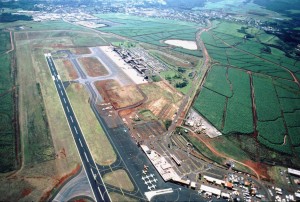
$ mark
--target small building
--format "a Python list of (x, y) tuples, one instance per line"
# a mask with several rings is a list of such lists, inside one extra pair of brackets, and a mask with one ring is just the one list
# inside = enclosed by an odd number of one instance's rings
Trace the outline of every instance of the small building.
[(294, 175), (300, 177), (300, 171), (298, 170), (293, 169), (289, 168), (288, 169), (288, 173), (292, 175)]
[(233, 184), (229, 182), (225, 182), (225, 187), (229, 188), (227, 189), (232, 189), (233, 188)]
[(225, 181), (218, 179), (208, 176), (203, 176), (204, 179), (211, 183), (214, 183), (218, 185), (224, 185), (225, 183)]
[(230, 198), (230, 194), (222, 192), (221, 194), (221, 198), (222, 197), (225, 199), (229, 199)]
[(192, 181), (191, 183), (191, 187), (192, 189), (196, 189), (196, 182)]
[(221, 195), (221, 190), (219, 190), (219, 189), (208, 186), (202, 184), (200, 188), (200, 190), (206, 192), (206, 193), (210, 193), (214, 195), (219, 196)]

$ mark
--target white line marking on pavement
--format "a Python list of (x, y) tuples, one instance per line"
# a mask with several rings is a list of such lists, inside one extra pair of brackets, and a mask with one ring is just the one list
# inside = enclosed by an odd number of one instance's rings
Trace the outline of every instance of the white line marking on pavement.
[(63, 95), (62, 89), (61, 91), (61, 95)]
[(63, 98), (65, 103), (66, 103), (66, 99), (64, 98)]
[(52, 79), (55, 80), (55, 78), (52, 74)]
[[(87, 162), (89, 162), (89, 161), (85, 152), (84, 152)], [(92, 171), (92, 169), (90, 170)], [(92, 172), (92, 173), (93, 173), (94, 172)]]
[(72, 123), (73, 123), (73, 119), (71, 115), (70, 118)]
[(67, 111), (70, 112), (68, 106), (67, 107)]
[(82, 148), (83, 146), (81, 140), (79, 138), (79, 141)]
[(98, 190), (100, 194), (103, 201), (104, 201), (104, 199), (99, 187), (98, 185)]
[(76, 127), (74, 125), (74, 128), (77, 135), (78, 133)]
[(61, 88), (60, 84), (59, 83), (58, 86), (60, 90)]

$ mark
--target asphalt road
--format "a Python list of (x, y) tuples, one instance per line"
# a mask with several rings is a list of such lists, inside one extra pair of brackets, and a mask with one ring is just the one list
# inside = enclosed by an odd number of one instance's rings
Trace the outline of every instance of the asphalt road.
[(45, 56), (56, 88), (64, 111), (69, 125), (80, 156), (81, 160), (94, 195), (96, 201), (111, 201), (110, 197), (108, 193), (99, 171), (92, 157), (83, 135), (68, 98), (66, 93), (62, 82), (57, 72), (55, 65), (51, 56)]

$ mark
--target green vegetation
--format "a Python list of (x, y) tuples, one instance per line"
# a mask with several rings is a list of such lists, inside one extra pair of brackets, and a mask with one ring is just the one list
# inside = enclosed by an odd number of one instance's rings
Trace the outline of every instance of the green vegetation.
[(187, 93), (191, 86), (191, 81), (192, 83), (191, 77), (190, 79), (186, 71), (183, 75), (183, 73), (178, 72), (178, 70), (166, 70), (168, 71), (161, 72), (161, 76), (165, 77), (166, 80), (181, 92), (185, 94)]
[(157, 82), (161, 81), (161, 79), (158, 75), (155, 75), (151, 76), (151, 78), (153, 82)]
[(171, 125), (172, 124), (172, 120), (167, 119), (164, 123), (166, 130), (168, 130), (168, 129)]
[(207, 146), (201, 142), (196, 138), (184, 132), (181, 132), (181, 133), (187, 141), (188, 141), (193, 144), (193, 145), (199, 153), (203, 154), (206, 157), (212, 160), (213, 161), (217, 162), (222, 165), (225, 161), (226, 160), (222, 158), (217, 156), (209, 150)]
[(0, 32), (0, 54), (4, 53), (5, 52), (11, 48), (10, 37), (10, 36), (9, 32)]
[(200, 92), (200, 93), (194, 104), (194, 108), (203, 115), (212, 123), (213, 123), (216, 128), (221, 129), (222, 127), (223, 119), (223, 115), (226, 101), (226, 97), (225, 97), (214, 92), (204, 87)]
[(99, 18), (111, 21), (115, 23), (115, 25), (108, 27), (98, 28), (102, 31), (107, 32), (111, 32), (115, 34), (134, 39), (135, 40), (159, 46), (166, 46), (166, 44), (162, 43), (163, 40), (170, 39), (195, 40), (196, 29), (197, 25), (193, 23), (184, 22), (172, 20), (163, 19), (155, 18), (148, 18), (133, 16), (122, 14), (99, 14), (98, 16)]
[(42, 30), (77, 30), (81, 31), (85, 30), (85, 29), (79, 26), (74, 25), (69, 23), (64, 22), (64, 21), (59, 20), (57, 21), (50, 21), (41, 23), (37, 22), (28, 23), (26, 26), (30, 27), (32, 31), (33, 30), (37, 31)]
[(219, 94), (223, 95), (227, 97), (232, 97), (233, 95), (233, 93), (231, 89), (231, 84), (227, 77), (228, 77), (227, 72), (227, 68), (223, 66), (216, 65), (212, 67), (209, 73), (205, 83), (204, 86), (209, 89)]
[(284, 126), (283, 119), (281, 118), (279, 118), (274, 121), (260, 122), (260, 120), (257, 124), (257, 129), (261, 137), (269, 141), (270, 143), (279, 145), (284, 143), (284, 137), (286, 133)]
[(277, 96), (276, 91), (270, 78), (265, 78), (257, 76), (253, 76), (253, 80), (255, 95), (255, 100), (256, 108), (258, 119), (259, 121), (263, 121), (274, 120), (281, 116), (281, 109)]
[(173, 48), (174, 51), (185, 54), (197, 57), (202, 57), (202, 52), (199, 50), (190, 50), (182, 48)]
[(134, 191), (134, 186), (127, 173), (125, 170), (119, 169), (106, 174), (103, 177), (103, 181), (108, 184), (119, 188), (123, 190), (130, 191)]
[(226, 134), (232, 133), (236, 133), (249, 134), (253, 132), (253, 125), (252, 108), (250, 88), (249, 83), (250, 85), (249, 76), (245, 72), (234, 69), (229, 69), (228, 71), (229, 77), (227, 78), (231, 81), (233, 91), (233, 95), (228, 101), (226, 110), (226, 114), (225, 123), (223, 131)]
[(141, 115), (143, 120), (148, 121), (153, 120), (157, 120), (157, 118), (150, 110), (146, 109), (139, 111), (139, 115)]
[(266, 139), (265, 140), (262, 136), (258, 136), (258, 139), (260, 143), (261, 143), (270, 149), (274, 150), (278, 152), (291, 155), (292, 154), (290, 142), (289, 142), (287, 138), (286, 140), (286, 144), (283, 145), (273, 144)]
[(289, 128), (289, 137), (291, 138), (291, 142), (293, 146), (295, 146), (300, 147), (300, 135), (299, 137), (300, 132), (300, 128), (299, 126), (297, 127)]
[(129, 202), (135, 202), (140, 201), (134, 198), (123, 195), (116, 192), (109, 192), (110, 198), (111, 196), (112, 201), (116, 201)]
[[(292, 144), (298, 146), (298, 139), (295, 135), (298, 127), (300, 127), (300, 114), (298, 110), (300, 109), (300, 99), (299, 86), (294, 82), (290, 72), (285, 69), (288, 69), (298, 77), (299, 65), (298, 61), (286, 56), (289, 55), (280, 48), (283, 42), (277, 37), (260, 30), (239, 24), (224, 22), (215, 22), (215, 28), (202, 34), (201, 37), (205, 44), (209, 54), (214, 62), (219, 63), (218, 66), (213, 66), (209, 73), (204, 86), (216, 94), (208, 97), (200, 93), (194, 105), (196, 109), (225, 134), (242, 133), (251, 134), (253, 130), (252, 103), (251, 98), (251, 89), (249, 77), (247, 73), (252, 75), (257, 117), (257, 129), (259, 133), (258, 140), (269, 148), (278, 152), (287, 154), (291, 154), (289, 138), (286, 138), (286, 144), (283, 144), (285, 135), (291, 138)], [(215, 113), (214, 108), (216, 104), (210, 100), (212, 96), (219, 97), (215, 95), (224, 95), (228, 100), (224, 116), (220, 115), (224, 112), (219, 105), (218, 107), (219, 114)], [(224, 117), (224, 128), (220, 127), (222, 117)], [(284, 126), (284, 122), (287, 122), (288, 132)], [(197, 107), (200, 103), (205, 103), (201, 108)]]
[(0, 64), (1, 62), (0, 71), (1, 71), (0, 78), (0, 149), (0, 172), (2, 173), (11, 171), (15, 169), (15, 128), (13, 121), (14, 119), (13, 96), (13, 92), (14, 92), (12, 88), (13, 82), (11, 74), (11, 69), (10, 65), (11, 55), (9, 54), (0, 55)]
[(9, 13), (1, 13), (0, 16), (0, 22), (9, 23), (7, 22), (12, 22), (20, 20), (27, 21), (31, 21), (32, 19), (32, 17), (31, 16), (23, 15), (17, 15)]

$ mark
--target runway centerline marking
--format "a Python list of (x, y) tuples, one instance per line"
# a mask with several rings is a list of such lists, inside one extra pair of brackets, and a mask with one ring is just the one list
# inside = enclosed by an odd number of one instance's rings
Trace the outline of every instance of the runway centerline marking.
[(72, 123), (73, 123), (73, 119), (71, 115), (70, 118)]
[[(87, 162), (89, 162), (88, 158), (85, 152), (84, 153), (84, 154), (86, 158)], [(92, 169), (91, 170), (92, 172)], [(93, 175), (93, 172), (92, 173)]]
[(79, 137), (79, 141), (82, 148), (83, 147), (82, 143)]
[(76, 134), (78, 134), (78, 132), (75, 126), (74, 127)]

